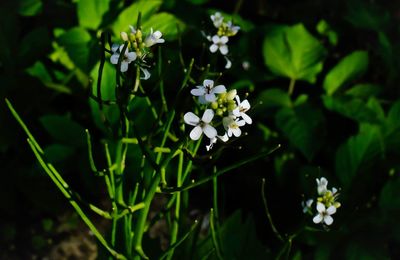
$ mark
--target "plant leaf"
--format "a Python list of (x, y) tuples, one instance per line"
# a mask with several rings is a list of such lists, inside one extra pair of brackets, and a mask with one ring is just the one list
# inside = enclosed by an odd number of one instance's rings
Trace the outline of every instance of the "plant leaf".
[(302, 24), (298, 24), (290, 27), (284, 26), (279, 26), (271, 28), (265, 38), (263, 45), (263, 49), (264, 61), (267, 66), (274, 74), (296, 80), (303, 80), (310, 83), (314, 83), (318, 74), (320, 73), (323, 67), (323, 61), (326, 51), (319, 41), (310, 34)]
[(80, 26), (84, 27), (85, 28), (94, 30), (98, 28), (102, 21), (103, 15), (109, 10), (110, 0), (92, 1), (94, 0), (79, 0), (78, 4), (77, 5), (77, 13)]
[(368, 67), (368, 53), (365, 51), (355, 51), (342, 59), (333, 69), (331, 69), (324, 79), (323, 86), (327, 94), (331, 95), (336, 92), (339, 88), (343, 86), (347, 83), (360, 77), (365, 73)]
[(151, 16), (148, 20), (144, 21), (142, 26), (144, 32), (150, 32), (151, 27), (152, 29), (153, 27), (154, 31), (158, 30), (163, 34), (163, 38), (167, 40), (172, 40), (177, 38), (178, 32), (178, 26), (180, 32), (184, 31), (186, 26), (183, 22), (170, 13), (163, 12)]

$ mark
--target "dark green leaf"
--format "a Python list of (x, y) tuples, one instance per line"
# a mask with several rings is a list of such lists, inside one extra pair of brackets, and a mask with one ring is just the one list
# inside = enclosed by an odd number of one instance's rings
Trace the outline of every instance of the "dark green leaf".
[(346, 90), (345, 94), (348, 95), (355, 97), (366, 99), (370, 97), (371, 96), (377, 96), (381, 91), (381, 86), (373, 84), (369, 84), (367, 83), (365, 84), (358, 84), (347, 90)]
[(379, 205), (382, 209), (400, 211), (400, 179), (397, 178), (396, 180), (390, 180), (386, 183), (381, 192), (379, 200)]
[(34, 16), (39, 14), (42, 10), (43, 4), (41, 0), (19, 0), (19, 14), (23, 16)]
[(74, 121), (69, 118), (65, 116), (52, 115), (41, 116), (40, 120), (43, 126), (51, 136), (54, 140), (66, 145), (77, 146), (84, 146), (86, 141), (84, 128)]
[(322, 60), (326, 52), (324, 48), (317, 39), (312, 36), (301, 23), (290, 27), (281, 26), (270, 29), (263, 43), (263, 48), (264, 62), (274, 74), (296, 80), (303, 80), (314, 83), (318, 74), (322, 71), (323, 64)]
[(343, 96), (345, 97), (339, 97), (323, 96), (322, 99), (325, 107), (330, 110), (338, 113), (344, 116), (359, 122), (378, 123), (378, 119), (377, 114), (374, 110), (368, 107), (364, 100)]
[(271, 88), (260, 93), (257, 100), (258, 102), (262, 102), (262, 106), (265, 107), (291, 107), (292, 103), (290, 98), (287, 92), (283, 91), (280, 89), (275, 88)]
[(342, 59), (334, 68), (330, 70), (326, 76), (324, 81), (323, 86), (327, 94), (331, 95), (335, 92), (341, 87), (350, 82), (362, 76), (366, 71), (368, 67), (368, 53), (364, 51), (355, 51)]
[(306, 105), (302, 105), (294, 108), (284, 108), (278, 111), (276, 115), (276, 124), (284, 133), (295, 147), (300, 150), (305, 157), (309, 160), (312, 160), (317, 151), (323, 146), (324, 126), (324, 118), (321, 112), (317, 109)]
[(372, 161), (378, 154), (382, 152), (382, 146), (380, 138), (380, 132), (378, 127), (370, 125), (364, 125), (359, 134), (351, 137), (343, 144), (338, 148), (336, 155), (336, 174), (339, 178), (343, 184), (345, 186), (349, 185), (359, 172), (362, 166), (366, 168), (367, 163)]
[(74, 153), (74, 149), (71, 146), (59, 144), (53, 144), (48, 146), (47, 146), (44, 150), (46, 157), (46, 158), (50, 163), (54, 163), (63, 161), (69, 157)]

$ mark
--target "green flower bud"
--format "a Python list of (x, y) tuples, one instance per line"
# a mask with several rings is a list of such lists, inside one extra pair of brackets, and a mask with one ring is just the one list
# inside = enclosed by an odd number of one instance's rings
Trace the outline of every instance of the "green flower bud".
[(221, 109), (217, 109), (216, 112), (216, 113), (218, 116), (222, 116), (223, 115), (223, 111)]
[(135, 34), (131, 33), (129, 35), (129, 39), (131, 42), (135, 42), (136, 40)]
[(233, 100), (237, 94), (237, 93), (236, 89), (232, 89), (234, 90), (231, 90), (227, 93), (226, 98), (229, 100)]
[(124, 41), (129, 41), (128, 34), (125, 32), (121, 32), (120, 35), (121, 39)]
[(212, 102), (211, 104), (211, 108), (215, 110), (218, 108), (218, 103), (216, 102)]

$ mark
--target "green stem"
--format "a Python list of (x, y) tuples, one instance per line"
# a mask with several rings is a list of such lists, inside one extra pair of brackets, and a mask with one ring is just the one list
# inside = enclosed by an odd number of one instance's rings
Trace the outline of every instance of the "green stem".
[(273, 222), (272, 218), (270, 214), (269, 209), (267, 204), (267, 200), (265, 196), (265, 180), (263, 177), (262, 182), (262, 186), (261, 190), (264, 207), (269, 223), (274, 233), (278, 239), (282, 242), (284, 242), (284, 240), (282, 236), (281, 236)]
[(160, 46), (158, 49), (158, 75), (160, 79), (160, 95), (161, 97), (163, 110), (166, 112), (168, 112), (168, 108), (167, 103), (165, 96), (164, 89), (164, 82), (162, 76), (161, 78), (162, 72), (162, 50)]
[(293, 93), (296, 81), (296, 80), (292, 78), (291, 77), (288, 91), (288, 95), (291, 96)]
[(217, 236), (217, 234), (214, 223), (214, 209), (211, 209), (210, 212), (210, 217), (209, 215), (210, 221), (210, 228), (212, 237), (212, 241), (215, 249), (216, 250), (217, 258), (221, 260), (223, 260), (222, 252), (219, 244), (219, 240)]
[(58, 173), (56, 174), (48, 166), (52, 164), (46, 164), (40, 153), (36, 148), (32, 141), (28, 138), (28, 142), (33, 152), (41, 166), (63, 194), (81, 218), (89, 228), (102, 245), (109, 251), (112, 256), (118, 259), (126, 259), (126, 257), (118, 253), (110, 247), (104, 238), (79, 206), (65, 187), (68, 187), (68, 185), (57, 178)]
[(213, 203), (214, 213), (216, 221), (217, 226), (218, 226), (219, 220), (218, 203), (218, 188), (217, 177), (215, 175), (217, 173), (217, 169), (214, 165), (213, 172), (214, 176), (213, 179)]
[[(173, 224), (171, 234), (170, 244), (172, 245), (172, 244), (176, 243), (178, 234), (179, 223), (180, 217), (181, 197), (181, 193), (179, 191), (176, 195), (175, 210), (175, 215), (173, 219)], [(177, 187), (180, 187), (182, 184), (182, 177), (183, 161), (184, 157), (183, 152), (179, 152), (179, 158), (177, 176)], [(172, 249), (167, 258), (167, 259), (171, 260), (173, 256), (174, 252), (174, 249)]]

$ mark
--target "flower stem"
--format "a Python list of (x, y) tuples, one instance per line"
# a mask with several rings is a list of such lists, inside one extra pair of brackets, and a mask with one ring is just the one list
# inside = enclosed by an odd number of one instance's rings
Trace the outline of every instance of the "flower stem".
[(264, 207), (269, 223), (274, 233), (278, 239), (282, 242), (284, 242), (284, 240), (282, 236), (280, 234), (274, 224), (268, 208), (267, 201), (267, 200), (265, 196), (265, 180), (263, 177), (262, 182), (262, 186), (261, 190)]
[(292, 79), (291, 77), (288, 91), (288, 94), (290, 97), (293, 93), (296, 81), (293, 77)]

